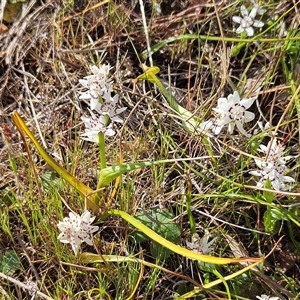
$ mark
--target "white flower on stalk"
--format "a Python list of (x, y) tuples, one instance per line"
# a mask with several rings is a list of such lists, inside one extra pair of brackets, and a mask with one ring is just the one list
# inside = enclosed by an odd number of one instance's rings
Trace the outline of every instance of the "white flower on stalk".
[(69, 217), (65, 217), (62, 222), (61, 220), (57, 225), (61, 232), (58, 237), (58, 240), (63, 243), (70, 243), (75, 254), (77, 255), (80, 245), (84, 242), (88, 244), (88, 245), (92, 245), (91, 234), (97, 231), (100, 228), (97, 226), (93, 226), (90, 224), (94, 221), (95, 217), (91, 217), (90, 212), (86, 211), (80, 216), (71, 212), (69, 213)]
[(238, 16), (233, 16), (232, 20), (241, 25), (236, 29), (236, 33), (240, 34), (241, 33), (245, 31), (246, 31), (248, 37), (249, 36), (253, 36), (254, 34), (254, 30), (253, 26), (259, 28), (264, 26), (264, 22), (257, 20), (255, 20), (256, 15), (259, 14), (263, 14), (264, 10), (256, 3), (252, 9), (250, 13), (248, 11), (244, 5), (242, 5), (240, 9), (242, 17)]
[(80, 79), (79, 81), (82, 86), (88, 90), (83, 92), (79, 98), (80, 99), (84, 99), (91, 100), (91, 110), (94, 110), (93, 104), (98, 101), (100, 97), (104, 99), (109, 98), (112, 90), (112, 81), (108, 79), (109, 72), (112, 68), (108, 65), (103, 65), (99, 67), (93, 66), (89, 67), (94, 75), (89, 75), (84, 77), (84, 79)]
[[(253, 175), (261, 177), (257, 184), (258, 187), (263, 187), (268, 179), (275, 190), (280, 191), (290, 190), (290, 184), (294, 183), (296, 181), (291, 177), (286, 175), (289, 171), (285, 164), (293, 157), (291, 156), (284, 156), (284, 149), (283, 145), (279, 144), (276, 138), (274, 138), (273, 141), (270, 141), (267, 146), (261, 145), (257, 151), (264, 152), (267, 156), (265, 160), (255, 159), (255, 162), (259, 169), (254, 171), (248, 172)], [(286, 185), (287, 182), (289, 185)]]
[(88, 90), (82, 93), (79, 97), (79, 99), (87, 100), (91, 100), (90, 105), (92, 111), (94, 109), (93, 105), (99, 101), (99, 97), (103, 99), (105, 99), (109, 97), (111, 92), (111, 88), (103, 83), (97, 82), (98, 81), (86, 80), (78, 80), (84, 82), (83, 86), (88, 89)]
[(196, 252), (202, 254), (207, 254), (211, 253), (214, 249), (213, 244), (216, 242), (217, 238), (218, 237), (211, 239), (212, 235), (210, 234), (208, 230), (205, 230), (205, 234), (203, 238), (201, 239), (200, 240), (198, 234), (194, 234), (192, 237), (192, 242), (190, 242), (186, 241), (187, 247), (194, 252)]
[(268, 296), (264, 294), (260, 296), (256, 296), (257, 299), (262, 300), (279, 300), (279, 297), (274, 297)]
[(293, 156), (283, 156), (286, 154), (284, 153), (285, 147), (280, 142), (279, 144), (276, 138), (273, 138), (273, 140), (270, 140), (267, 146), (264, 145), (260, 145), (258, 151), (267, 155), (267, 157), (266, 161), (279, 165), (285, 165), (289, 160), (293, 158)]
[(247, 98), (241, 99), (237, 91), (231, 94), (226, 98), (218, 98), (218, 104), (217, 108), (212, 108), (218, 114), (217, 125), (215, 129), (214, 133), (217, 134), (221, 131), (222, 127), (228, 124), (228, 130), (230, 134), (232, 134), (235, 126), (236, 125), (239, 131), (245, 136), (249, 137), (252, 135), (247, 134), (243, 127), (244, 123), (246, 123), (253, 120), (255, 116), (253, 112), (248, 112), (247, 110), (254, 102), (255, 98)]
[(117, 108), (117, 105), (119, 97), (117, 94), (115, 96), (105, 100), (103, 103), (98, 102), (93, 104), (95, 110), (101, 115), (105, 115), (109, 116), (110, 120), (113, 122), (117, 122), (122, 123), (123, 121), (118, 115), (127, 109), (125, 107), (121, 108)]
[(107, 118), (101, 114), (98, 118), (93, 112), (90, 111), (91, 115), (91, 117), (87, 117), (83, 116), (81, 118), (85, 125), (85, 131), (83, 134), (79, 135), (85, 140), (98, 143), (99, 141), (99, 133), (102, 132), (107, 136), (111, 136), (115, 135), (115, 131), (111, 128), (111, 124), (107, 126)]
[(257, 183), (258, 188), (259, 187), (264, 187), (267, 180), (269, 179), (271, 184), (274, 189), (274, 190), (281, 191), (285, 191), (290, 189), (290, 186), (285, 184), (288, 183), (294, 183), (295, 181), (292, 177), (283, 175), (288, 172), (288, 168), (286, 166), (282, 165), (273, 165), (273, 164), (257, 160), (255, 160), (257, 165), (260, 169), (260, 170), (253, 171), (249, 172), (251, 174), (255, 176), (260, 176), (261, 178)]

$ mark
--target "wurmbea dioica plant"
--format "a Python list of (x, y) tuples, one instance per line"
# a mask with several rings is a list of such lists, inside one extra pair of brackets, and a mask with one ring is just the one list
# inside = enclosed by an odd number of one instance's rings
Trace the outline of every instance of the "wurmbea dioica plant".
[[(212, 264), (219, 264), (238, 263), (244, 261), (255, 263), (248, 266), (243, 270), (247, 270), (261, 262), (263, 258), (229, 258), (211, 256), (189, 250), (187, 248), (179, 246), (169, 241), (143, 224), (136, 218), (121, 210), (109, 209), (109, 207), (105, 207), (105, 213), (99, 216), (100, 211), (99, 206), (99, 194), (104, 187), (121, 175), (133, 170), (147, 166), (151, 166), (169, 162), (174, 162), (174, 160), (166, 160), (127, 164), (122, 164), (110, 167), (106, 167), (105, 158), (105, 135), (108, 129), (112, 129), (113, 122), (121, 121), (119, 115), (125, 108), (120, 109), (116, 108), (117, 100), (117, 96), (112, 96), (113, 92), (111, 82), (108, 78), (109, 66), (103, 66), (99, 68), (91, 67), (93, 75), (86, 76), (80, 83), (88, 90), (81, 94), (80, 98), (90, 100), (90, 112), (92, 112), (92, 117), (82, 117), (87, 130), (82, 137), (96, 143), (96, 133), (99, 137), (101, 166), (98, 182), (98, 190), (94, 191), (70, 174), (56, 162), (43, 148), (23, 121), (17, 112), (12, 113), (12, 118), (24, 140), (26, 135), (30, 138), (39, 152), (50, 166), (64, 179), (84, 196), (88, 208), (92, 210), (94, 215), (99, 215), (98, 222), (111, 215), (122, 218), (151, 239), (159, 244), (175, 253), (191, 259)], [(70, 243), (75, 254), (78, 254), (80, 245), (84, 242), (91, 244), (92, 239), (91, 235), (97, 231), (98, 227), (91, 224), (96, 217), (91, 217), (90, 212), (86, 211), (81, 215), (70, 213), (68, 218), (65, 218), (58, 226), (61, 232), (58, 239), (64, 243)], [(185, 128), (189, 131), (193, 129), (197, 123), (193, 118), (190, 123), (185, 122)], [(175, 107), (187, 118), (191, 119), (191, 113), (179, 106)], [(79, 256), (86, 262), (92, 262), (94, 261), (89, 254), (83, 254)], [(166, 92), (161, 83), (158, 81), (162, 93)], [(237, 273), (233, 273), (230, 278), (240, 275)], [(192, 158), (193, 160), (206, 158), (208, 157)], [(136, 79), (144, 79), (144, 74)], [(110, 260), (110, 256), (105, 256), (106, 260)], [(116, 258), (113, 255), (112, 261)], [(151, 76), (152, 72), (147, 74)]]
[(259, 20), (255, 20), (256, 16), (258, 15), (262, 15), (264, 14), (266, 10), (261, 8), (259, 4), (254, 1), (250, 1), (252, 2), (254, 6), (250, 12), (247, 9), (244, 5), (241, 5), (240, 11), (242, 16), (233, 16), (232, 19), (234, 22), (239, 24), (239, 26), (236, 30), (236, 34), (237, 32), (239, 34), (244, 32), (250, 37), (254, 35), (254, 28), (252, 27), (260, 28), (264, 26), (263, 22)]
[[(113, 91), (112, 82), (108, 76), (111, 69), (110, 65), (102, 65), (101, 67), (91, 66), (90, 68), (93, 74), (85, 77), (79, 81), (86, 90), (81, 94), (80, 99), (90, 100), (90, 117), (82, 116), (81, 118), (85, 126), (85, 132), (80, 136), (85, 140), (92, 142), (99, 143), (101, 160), (101, 167), (105, 169), (106, 165), (105, 150), (104, 136), (114, 136), (116, 132), (112, 128), (114, 122), (122, 123), (124, 121), (118, 116), (127, 108), (117, 108), (119, 96), (116, 93), (115, 97), (111, 95)], [(59, 240), (64, 243), (70, 243), (75, 254), (77, 256), (80, 244), (84, 242), (90, 245), (93, 245), (90, 237), (91, 234), (98, 230), (98, 226), (93, 226), (90, 224), (94, 221), (95, 217), (90, 217), (90, 211), (85, 211), (82, 216), (76, 215), (71, 212), (69, 213), (70, 218), (64, 218), (63, 222), (59, 222), (58, 227), (62, 233), (58, 237)]]
[[(90, 68), (94, 74), (87, 76), (80, 82), (87, 90), (82, 93), (80, 97), (90, 101), (90, 110), (91, 117), (81, 117), (86, 127), (81, 137), (92, 142), (98, 142), (100, 146), (100, 156), (101, 168), (98, 183), (98, 189), (103, 188), (119, 176), (128, 172), (142, 167), (174, 161), (170, 160), (129, 164), (122, 164), (106, 168), (105, 151), (105, 136), (111, 136), (116, 133), (113, 128), (114, 122), (123, 122), (119, 115), (126, 109), (117, 107), (118, 95), (112, 96), (113, 91), (112, 82), (108, 77), (110, 66), (103, 66), (99, 68), (94, 66)], [(234, 134), (235, 125), (239, 132), (247, 137), (251, 136), (244, 129), (245, 124), (254, 119), (254, 114), (248, 110), (254, 102), (254, 98), (245, 98), (241, 99), (237, 91), (227, 97), (218, 99), (217, 107), (213, 109), (217, 118), (202, 122), (188, 111), (176, 103), (168, 91), (164, 87), (156, 75), (159, 70), (158, 68), (151, 68), (135, 80), (147, 80), (156, 84), (162, 93), (168, 100), (171, 107), (181, 115), (184, 129), (191, 134), (198, 133), (207, 134), (210, 129), (215, 135), (219, 134), (223, 127), (228, 126), (228, 134)], [(111, 215), (120, 217), (142, 232), (154, 241), (174, 252), (191, 259), (210, 264), (224, 264), (248, 261), (255, 263), (244, 268), (243, 271), (249, 270), (263, 260), (263, 258), (230, 258), (216, 257), (207, 255), (211, 250), (215, 239), (208, 241), (209, 235), (202, 240), (201, 249), (195, 249), (194, 245), (188, 245), (192, 250), (176, 245), (150, 229), (134, 217), (123, 211), (111, 209), (98, 218), (98, 222)], [(79, 247), (84, 242), (92, 244), (92, 234), (98, 230), (98, 226), (91, 225), (95, 218), (91, 216), (89, 211), (85, 211), (81, 216), (71, 212), (67, 218), (57, 224), (61, 232), (58, 237), (61, 242), (70, 243), (75, 254), (79, 254)], [(92, 209), (94, 214), (99, 215), (99, 201), (98, 196), (99, 190), (93, 191), (70, 174), (55, 162), (40, 145), (16, 111), (12, 117), (20, 132), (24, 137), (25, 133), (32, 141), (42, 156), (56, 171), (85, 197), (88, 208)], [(285, 164), (289, 157), (283, 157), (283, 148), (275, 148), (272, 157), (272, 163), (268, 160), (267, 169), (275, 177), (276, 187), (284, 188), (284, 183), (291, 180), (282, 174), (286, 171)], [(79, 256), (86, 262), (95, 262), (89, 254), (84, 253)], [(231, 274), (231, 279), (239, 275), (241, 271)], [(106, 255), (105, 259), (109, 260), (110, 256)], [(262, 145), (259, 150), (265, 151)], [(115, 260), (115, 256), (110, 259)]]

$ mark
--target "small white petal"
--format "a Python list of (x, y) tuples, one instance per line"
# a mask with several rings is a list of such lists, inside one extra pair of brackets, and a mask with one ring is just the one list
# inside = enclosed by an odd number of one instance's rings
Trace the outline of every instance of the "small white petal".
[(255, 117), (255, 114), (251, 112), (246, 111), (245, 113), (244, 120), (245, 123), (252, 121)]
[(90, 99), (91, 97), (89, 93), (82, 93), (79, 97), (79, 99), (86, 100)]
[(236, 33), (240, 34), (241, 33), (246, 30), (241, 26), (240, 26), (236, 29)]
[(236, 124), (237, 127), (240, 133), (241, 133), (247, 137), (249, 137), (247, 138), (251, 137), (251, 134), (248, 134), (243, 127), (243, 124), (239, 121), (237, 121)]
[(79, 82), (83, 87), (88, 88), (88, 81), (83, 79), (79, 79)]
[(234, 93), (229, 95), (228, 97), (228, 101), (231, 105), (236, 104), (240, 102), (240, 97), (237, 91), (234, 91)]
[(247, 35), (250, 37), (254, 35), (254, 29), (251, 27), (247, 27), (249, 28), (245, 28)]
[(295, 182), (295, 179), (289, 176), (282, 176), (284, 177), (284, 181), (286, 182), (293, 183)]
[(255, 100), (255, 98), (244, 98), (240, 101), (240, 105), (244, 106), (247, 110), (250, 106), (251, 107)]
[(252, 19), (256, 19), (254, 18), (256, 17), (258, 8), (256, 7), (252, 8), (252, 9), (249, 15)]
[(221, 131), (223, 127), (222, 125), (218, 125), (220, 126), (216, 126), (213, 131), (214, 134), (216, 135), (220, 134)]
[(261, 176), (261, 172), (256, 170), (257, 171), (250, 171), (249, 174), (256, 176)]
[(240, 24), (242, 19), (241, 17), (237, 16), (233, 16), (232, 19), (234, 22)]
[(218, 108), (220, 108), (222, 110), (228, 110), (230, 106), (228, 102), (227, 98), (219, 98), (218, 101)]
[(253, 26), (256, 27), (260, 28), (264, 26), (264, 23), (261, 21), (256, 20), (253, 22)]
[(221, 116), (220, 119), (217, 120), (218, 127), (219, 126), (223, 126), (228, 124), (231, 123), (232, 120), (231, 119), (229, 116), (230, 115), (224, 115), (226, 116)]
[(238, 123), (230, 122), (228, 125), (228, 131), (231, 135), (232, 134), (234, 130), (235, 124), (236, 124)]
[(242, 5), (240, 9), (241, 13), (243, 17), (248, 16), (248, 11), (244, 5)]
[(110, 136), (114, 136), (116, 133), (113, 129), (109, 128), (107, 128), (106, 132), (105, 130), (105, 135)]

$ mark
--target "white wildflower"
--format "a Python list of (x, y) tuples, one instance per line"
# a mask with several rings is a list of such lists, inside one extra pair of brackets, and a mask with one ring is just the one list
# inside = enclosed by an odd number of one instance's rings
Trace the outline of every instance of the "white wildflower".
[(106, 116), (101, 115), (98, 117), (92, 112), (90, 110), (91, 116), (92, 117), (88, 117), (82, 116), (81, 118), (85, 125), (85, 131), (83, 134), (79, 135), (85, 140), (98, 143), (99, 141), (99, 133), (102, 132), (107, 136), (111, 136), (115, 135), (115, 131), (111, 128), (111, 124), (107, 126), (107, 121), (105, 117)]
[(89, 75), (84, 77), (84, 79), (80, 79), (79, 81), (82, 86), (87, 89), (86, 91), (81, 93), (79, 99), (90, 100), (90, 109), (93, 110), (98, 102), (102, 99), (109, 99), (112, 91), (112, 81), (108, 78), (109, 72), (111, 68), (109, 65), (103, 65), (99, 67), (93, 66), (89, 67), (94, 75)]
[(241, 33), (245, 31), (246, 31), (248, 37), (249, 36), (253, 36), (254, 34), (254, 28), (252, 27), (257, 27), (259, 28), (264, 26), (263, 22), (258, 20), (254, 20), (257, 14), (262, 14), (263, 10), (257, 3), (253, 8), (250, 13), (248, 11), (244, 5), (242, 5), (240, 9), (242, 17), (238, 16), (233, 16), (232, 20), (241, 25), (236, 29), (236, 33)]
[(260, 296), (256, 296), (257, 299), (262, 300), (279, 300), (279, 297), (274, 297), (268, 296), (264, 294)]
[(103, 87), (106, 86), (111, 86), (112, 82), (108, 77), (109, 73), (109, 71), (113, 68), (109, 66), (111, 65), (106, 65), (104, 64), (99, 67), (95, 66), (96, 65), (90, 66), (91, 72), (92, 70), (93, 75), (89, 75), (84, 77), (84, 79), (80, 79), (79, 81), (85, 88), (89, 88), (89, 85), (93, 82), (98, 84)]
[(112, 81), (108, 78), (111, 67), (108, 65), (102, 65), (101, 67), (91, 66), (90, 68), (93, 74), (85, 77), (79, 81), (87, 90), (81, 94), (79, 98), (85, 100), (90, 100), (90, 110), (95, 111), (100, 115), (98, 119), (94, 113), (91, 112), (91, 117), (82, 117), (86, 127), (86, 132), (82, 136), (87, 140), (98, 142), (98, 133), (101, 132), (108, 136), (113, 136), (116, 132), (111, 129), (111, 126), (106, 126), (111, 122), (117, 122), (121, 123), (124, 121), (118, 116), (127, 108), (117, 108), (117, 105), (119, 98), (118, 94), (112, 97), (113, 88), (112, 87)]
[(253, 98), (245, 98), (241, 100), (239, 95), (236, 90), (233, 94), (231, 94), (226, 98), (218, 98), (218, 104), (217, 108), (213, 108), (214, 111), (218, 113), (218, 117), (217, 122), (218, 126), (215, 127), (214, 133), (217, 134), (221, 131), (222, 127), (228, 124), (228, 130), (230, 134), (232, 134), (235, 126), (236, 125), (239, 131), (245, 136), (249, 137), (252, 136), (248, 134), (243, 127), (244, 123), (246, 123), (253, 120), (255, 116), (253, 112), (248, 112), (247, 110), (253, 103), (255, 99)]
[(214, 249), (213, 244), (216, 242), (217, 238), (218, 237), (211, 239), (212, 235), (207, 231), (209, 230), (205, 230), (205, 236), (201, 239), (200, 240), (198, 234), (194, 234), (192, 238), (192, 242), (190, 242), (186, 241), (187, 247), (194, 252), (200, 253), (203, 254), (207, 254), (211, 253)]
[[(255, 162), (259, 169), (254, 171), (248, 172), (253, 175), (261, 177), (257, 184), (258, 187), (264, 187), (268, 178), (274, 190), (281, 191), (285, 191), (290, 189), (290, 185), (296, 181), (291, 177), (286, 175), (289, 171), (285, 164), (293, 157), (291, 156), (284, 156), (284, 149), (283, 145), (278, 143), (275, 137), (272, 142), (271, 140), (266, 147), (265, 145), (260, 145), (258, 151), (263, 152), (267, 155), (266, 160), (256, 159), (255, 158)], [(290, 183), (287, 186), (286, 183)]]
[(125, 107), (121, 108), (117, 108), (117, 105), (119, 97), (117, 94), (113, 97), (111, 97), (102, 103), (99, 102), (95, 103), (94, 108), (100, 115), (105, 115), (109, 116), (110, 120), (113, 122), (117, 122), (122, 123), (123, 121), (118, 115), (127, 109)]
[(266, 161), (271, 162), (275, 164), (284, 165), (291, 159), (294, 157), (292, 156), (283, 156), (286, 154), (284, 153), (285, 147), (284, 148), (283, 144), (279, 143), (278, 142), (276, 138), (273, 138), (273, 140), (270, 140), (267, 146), (263, 145), (260, 145), (258, 151), (267, 155), (267, 157)]
[(265, 183), (269, 179), (271, 184), (274, 189), (274, 190), (281, 191), (285, 191), (290, 189), (290, 186), (285, 184), (286, 182), (289, 183), (294, 183), (295, 181), (292, 177), (283, 175), (288, 172), (288, 168), (286, 166), (282, 165), (275, 165), (258, 160), (255, 160), (256, 163), (260, 170), (252, 171), (248, 173), (252, 174), (252, 175), (261, 177), (261, 179), (257, 182), (257, 186), (260, 187), (264, 187)]
[(100, 228), (97, 226), (93, 226), (90, 224), (94, 221), (95, 217), (91, 217), (90, 212), (86, 211), (80, 216), (75, 214), (71, 212), (69, 213), (69, 217), (65, 217), (63, 220), (58, 223), (58, 227), (61, 232), (57, 238), (63, 243), (70, 243), (75, 254), (77, 255), (80, 245), (84, 242), (92, 246), (91, 234), (97, 231)]

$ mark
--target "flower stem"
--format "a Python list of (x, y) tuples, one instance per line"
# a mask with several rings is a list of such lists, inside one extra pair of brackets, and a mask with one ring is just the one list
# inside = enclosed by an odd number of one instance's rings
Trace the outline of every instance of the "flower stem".
[[(100, 170), (102, 170), (106, 168), (106, 164), (105, 147), (105, 137), (103, 132), (99, 132), (98, 136), (99, 138), (99, 143), (100, 161)], [(97, 189), (100, 182), (100, 178), (99, 177), (98, 182)]]

